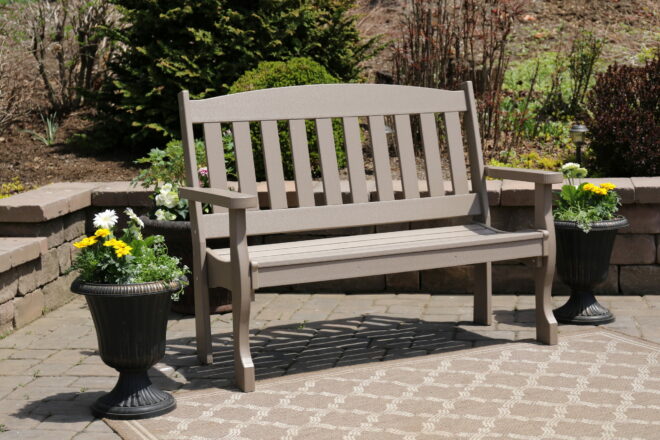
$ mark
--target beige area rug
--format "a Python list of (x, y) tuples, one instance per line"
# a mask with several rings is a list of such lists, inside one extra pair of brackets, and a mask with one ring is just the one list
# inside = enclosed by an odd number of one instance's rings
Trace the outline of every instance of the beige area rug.
[(559, 345), (551, 347), (529, 342), (518, 342), (407, 359), (344, 367), (259, 381), (254, 394), (220, 389), (177, 393), (178, 408), (170, 414), (144, 421), (105, 421), (126, 440), (287, 439), (374, 439), (379, 440), (446, 439), (660, 439), (660, 346), (605, 330), (590, 330), (560, 338)]

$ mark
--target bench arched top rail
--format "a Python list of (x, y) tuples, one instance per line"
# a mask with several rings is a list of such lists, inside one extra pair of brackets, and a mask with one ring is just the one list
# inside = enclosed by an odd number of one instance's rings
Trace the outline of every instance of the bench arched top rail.
[[(312, 119), (383, 115), (454, 112), (467, 111), (466, 98), (464, 92), (408, 86), (375, 84), (321, 84), (258, 90), (198, 100), (189, 100), (190, 123), (261, 121), (270, 120)], [(188, 91), (181, 91), (182, 98), (189, 99)]]

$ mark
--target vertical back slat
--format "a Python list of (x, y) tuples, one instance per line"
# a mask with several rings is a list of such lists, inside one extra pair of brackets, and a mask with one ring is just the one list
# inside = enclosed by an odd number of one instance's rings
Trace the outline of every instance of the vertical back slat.
[(351, 199), (353, 203), (364, 203), (369, 201), (369, 194), (367, 189), (361, 140), (359, 122), (357, 117), (344, 117), (343, 123), (347, 160), (351, 194)]
[(468, 190), (467, 175), (459, 115), (457, 112), (445, 112), (444, 116), (447, 138), (451, 172), (454, 194), (467, 194)]
[(404, 196), (406, 198), (417, 198), (420, 196), (419, 191), (415, 156), (412, 139), (412, 133), (409, 115), (396, 115), (395, 119), (397, 142)]
[(268, 188), (268, 195), (271, 209), (280, 209), (287, 208), (286, 191), (285, 186), (281, 151), (280, 148), (277, 121), (261, 121), (261, 132), (264, 158)]
[[(221, 124), (217, 123), (206, 123), (202, 125), (206, 150), (210, 186), (216, 188), (227, 189), (227, 179), (224, 152), (224, 147), (222, 139), (222, 132)], [(218, 206), (213, 206), (213, 213), (226, 212), (228, 209)]]
[(385, 128), (384, 116), (369, 116), (369, 121), (370, 133), (373, 155), (377, 192), (379, 201), (393, 200), (394, 196), (391, 169), (390, 166), (388, 146)]
[(482, 213), (480, 220), (486, 224), (490, 224), (490, 218), (483, 161), (482, 149), (477, 116), (477, 111), (472, 84), (469, 80), (462, 85), (465, 95), (467, 106), (467, 110), (465, 114), (465, 120), (468, 144), (468, 150), (472, 187), (472, 191), (479, 194), (481, 209)]
[(290, 120), (289, 125), (293, 159), (294, 165), (294, 171), (296, 186), (296, 191), (299, 207), (315, 206), (312, 177), (310, 163), (309, 149), (306, 131), (306, 125), (304, 120)]
[(441, 196), (445, 194), (442, 170), (442, 165), (440, 157), (440, 148), (435, 117), (433, 113), (420, 114), (420, 121), (423, 149), (425, 158), (426, 176), (430, 196)]
[(332, 124), (332, 120), (328, 118), (316, 120), (319, 153), (321, 162), (323, 185), (324, 186), (325, 200), (327, 205), (335, 205), (342, 204), (342, 199), (337, 160)]
[(239, 184), (239, 190), (244, 193), (257, 195), (256, 179), (249, 124), (248, 122), (234, 122), (232, 127)]

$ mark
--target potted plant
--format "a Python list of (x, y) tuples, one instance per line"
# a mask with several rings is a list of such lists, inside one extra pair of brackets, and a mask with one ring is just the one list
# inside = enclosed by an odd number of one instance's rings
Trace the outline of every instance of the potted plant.
[[(192, 234), (187, 200), (179, 198), (178, 189), (184, 182), (185, 177), (183, 152), (180, 141), (170, 141), (164, 149), (153, 148), (145, 157), (136, 160), (136, 164), (147, 164), (147, 168), (143, 169), (133, 181), (134, 185), (139, 183), (146, 188), (156, 188), (153, 196), (155, 207), (151, 213), (141, 218), (145, 225), (145, 233), (163, 235), (170, 254), (180, 258), (185, 265), (192, 268)], [(210, 308), (211, 313), (226, 313), (232, 311), (230, 291), (220, 288), (210, 288), (209, 292)], [(173, 311), (185, 314), (194, 314), (194, 284), (191, 280), (180, 299), (171, 306)], [(199, 171), (200, 183), (205, 187), (209, 187), (209, 175), (206, 163), (204, 144), (199, 140), (196, 145), (197, 149), (197, 162), (200, 166)], [(212, 210), (208, 205), (203, 207), (206, 214)], [(222, 247), (222, 243), (209, 243), (215, 247)]]
[(611, 183), (596, 184), (578, 181), (587, 176), (587, 170), (576, 163), (567, 163), (562, 166), (562, 172), (568, 180), (568, 184), (563, 185), (556, 206), (553, 211), (557, 245), (557, 271), (561, 280), (571, 288), (571, 295), (566, 304), (554, 311), (556, 319), (561, 323), (580, 324), (602, 324), (613, 322), (615, 318), (609, 310), (598, 302), (593, 293), (595, 287), (607, 278), (611, 253), (618, 229), (628, 226), (627, 218), (616, 214), (621, 203), (620, 197)]
[(182, 291), (188, 269), (175, 257), (169, 256), (162, 236), (155, 235), (144, 237), (141, 230), (143, 223), (128, 207), (125, 212), (128, 217), (127, 227), (118, 233), (115, 229), (118, 218), (114, 210), (109, 210), (96, 214), (93, 223), (97, 229), (94, 234), (73, 244), (80, 251), (72, 265), (72, 270), (79, 270), (79, 275), (70, 287), (73, 292), (85, 295), (96, 329), (100, 356), (105, 363), (119, 371), (119, 378), (112, 391), (100, 397), (92, 406), (92, 413), (98, 417), (129, 419), (150, 417), (168, 412), (177, 405), (171, 395), (157, 388), (150, 380), (147, 371), (164, 356), (168, 315), (172, 299), (176, 299)]

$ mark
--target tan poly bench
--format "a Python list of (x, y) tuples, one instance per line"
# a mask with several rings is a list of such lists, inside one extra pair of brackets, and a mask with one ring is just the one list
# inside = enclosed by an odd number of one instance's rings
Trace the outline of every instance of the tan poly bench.
[[(236, 383), (243, 391), (255, 390), (255, 373), (249, 345), (250, 304), (256, 288), (475, 264), (474, 301), (474, 322), (486, 325), (491, 323), (491, 262), (523, 258), (535, 258), (536, 319), (537, 339), (547, 344), (557, 344), (557, 325), (552, 313), (550, 297), (555, 261), (555, 243), (552, 213), (551, 184), (563, 181), (560, 173), (492, 167), (484, 167), (472, 84), (468, 82), (458, 91), (387, 85), (363, 84), (312, 85), (261, 90), (191, 101), (187, 90), (178, 94), (188, 187), (180, 189), (182, 197), (189, 198), (193, 236), (197, 350), (201, 363), (212, 363), (208, 287), (225, 287), (232, 291)], [(486, 176), (535, 182), (535, 230), (504, 232), (491, 227), (485, 180)], [(463, 225), (248, 246), (247, 236), (445, 219), (456, 217), (472, 219)], [(260, 123), (268, 190), (268, 209), (259, 209), (250, 133), (250, 122)], [(277, 121), (288, 121), (294, 167), (297, 203), (290, 207), (286, 193)], [(320, 207), (315, 203), (305, 120), (315, 120), (325, 202)], [(333, 117), (342, 120), (351, 196), (350, 204), (342, 200), (333, 129)], [(404, 198), (395, 200), (385, 122), (386, 115), (393, 115)], [(359, 118), (367, 117), (374, 165), (377, 201), (369, 201)], [(199, 188), (192, 126), (202, 125), (212, 188)], [(228, 191), (221, 132), (228, 129), (233, 133), (240, 192)], [(427, 195), (419, 192), (410, 115), (418, 119), (426, 171)], [(440, 148), (441, 140), (447, 144), (453, 193), (445, 192)], [(463, 112), (472, 187), (468, 183), (460, 116)], [(207, 239), (229, 237), (229, 249), (207, 249)], [(201, 203), (214, 204), (214, 213), (203, 215)], [(438, 120), (445, 126), (444, 136), (439, 136)]]

